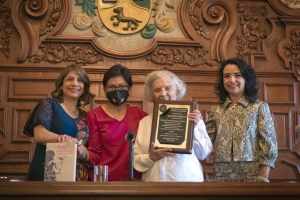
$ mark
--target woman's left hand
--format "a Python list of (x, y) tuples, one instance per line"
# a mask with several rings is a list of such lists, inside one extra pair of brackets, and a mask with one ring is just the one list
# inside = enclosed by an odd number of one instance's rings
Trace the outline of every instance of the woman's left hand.
[(85, 146), (83, 145), (81, 145), (77, 147), (77, 158), (81, 159), (85, 159), (87, 156), (87, 150)]
[(199, 110), (194, 110), (193, 112), (188, 114), (188, 116), (189, 120), (193, 122), (195, 125), (195, 126), (200, 122), (198, 121), (202, 120), (202, 116)]

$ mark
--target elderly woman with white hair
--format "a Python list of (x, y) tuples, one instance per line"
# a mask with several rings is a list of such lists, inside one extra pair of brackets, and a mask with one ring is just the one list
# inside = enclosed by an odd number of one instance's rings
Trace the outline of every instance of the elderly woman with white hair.
[[(166, 148), (157, 148), (153, 142), (149, 148), (150, 141), (152, 121), (153, 114), (148, 115), (141, 120), (139, 124), (137, 136), (134, 149), (134, 167), (137, 171), (142, 172), (142, 181), (174, 181), (201, 182), (204, 180), (202, 167), (199, 161), (205, 159), (210, 153), (212, 148), (212, 144), (207, 132), (199, 110), (195, 110), (187, 116), (194, 124), (194, 129), (192, 154), (177, 154), (172, 152), (172, 149)], [(185, 83), (178, 78), (174, 73), (166, 70), (157, 70), (159, 71), (154, 71), (148, 74), (144, 90), (145, 96), (148, 101), (153, 102), (160, 100), (178, 100), (185, 95), (186, 88)]]

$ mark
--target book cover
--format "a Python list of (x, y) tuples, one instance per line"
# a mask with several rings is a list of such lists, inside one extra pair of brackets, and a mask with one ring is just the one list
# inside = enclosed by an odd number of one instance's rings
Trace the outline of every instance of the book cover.
[(76, 159), (77, 147), (75, 143), (47, 143), (46, 148), (45, 164), (44, 177), (44, 181), (75, 181), (76, 177)]

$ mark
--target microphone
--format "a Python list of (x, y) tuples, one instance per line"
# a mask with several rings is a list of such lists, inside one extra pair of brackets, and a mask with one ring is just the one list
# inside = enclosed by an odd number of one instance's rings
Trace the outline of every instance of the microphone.
[(128, 177), (127, 181), (136, 181), (138, 180), (134, 179), (133, 174), (134, 170), (133, 169), (134, 153), (134, 147), (133, 143), (135, 139), (135, 135), (134, 131), (130, 130), (125, 136), (125, 139), (128, 143), (129, 141), (129, 151), (128, 162), (129, 178)]
[(300, 136), (300, 125), (298, 125), (295, 127), (295, 131), (298, 135), (299, 138)]
[(130, 130), (125, 136), (125, 140), (128, 142), (133, 142), (135, 138), (135, 136), (134, 131)]

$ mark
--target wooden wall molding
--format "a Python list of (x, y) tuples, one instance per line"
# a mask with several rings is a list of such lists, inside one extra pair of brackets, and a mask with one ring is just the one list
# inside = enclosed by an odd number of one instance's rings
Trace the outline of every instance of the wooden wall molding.
[(8, 116), (8, 106), (0, 106), (0, 121), (1, 119), (0, 124), (0, 135), (2, 135), (5, 139), (7, 134)]
[(4, 77), (0, 76), (0, 103), (3, 102), (3, 98), (4, 84), (3, 78)]
[(262, 82), (263, 87), (264, 101), (267, 101), (269, 105), (291, 105), (296, 106), (296, 83), (289, 83), (279, 82), (281, 83), (275, 82)]
[(45, 98), (50, 97), (50, 92), (52, 91), (46, 89), (45, 87), (48, 86), (48, 89), (51, 87), (53, 91), (54, 87), (53, 84), (57, 78), (58, 77), (48, 78), (38, 78), (32, 77), (34, 78), (27, 77), (29, 78), (12, 77), (8, 77), (8, 97), (7, 101), (28, 100), (33, 101), (37, 101)]
[[(292, 179), (296, 180), (300, 178), (300, 165), (293, 161), (287, 158), (284, 158), (281, 156), (278, 157), (275, 163), (275, 168), (271, 170), (270, 178), (275, 179), (292, 180)], [(279, 177), (278, 175), (275, 174), (283, 174), (283, 176)]]
[[(294, 144), (293, 142), (292, 152), (296, 153), (300, 158), (300, 136), (295, 142)], [(299, 169), (300, 171), (300, 167), (299, 165)]]
[[(292, 136), (292, 127), (291, 129), (292, 116), (291, 111), (271, 111), (271, 112), (275, 126), (277, 136), (278, 150), (278, 151), (282, 152), (280, 151), (286, 152), (284, 151), (290, 152), (292, 149), (292, 143), (293, 145)], [(280, 128), (279, 126), (280, 123)]]
[(33, 142), (33, 138), (29, 137), (24, 134), (23, 133), (23, 126), (25, 125), (28, 118), (32, 110), (33, 109), (19, 108), (15, 108), (14, 111), (14, 115), (13, 120), (14, 118), (13, 126), (12, 137), (13, 135), (12, 142), (13, 143), (20, 143), (24, 144), (25, 143), (32, 144)]
[(18, 150), (14, 149), (5, 149), (0, 155), (0, 163), (6, 163), (11, 165), (19, 163), (30, 163), (31, 160), (30, 151), (29, 149)]

